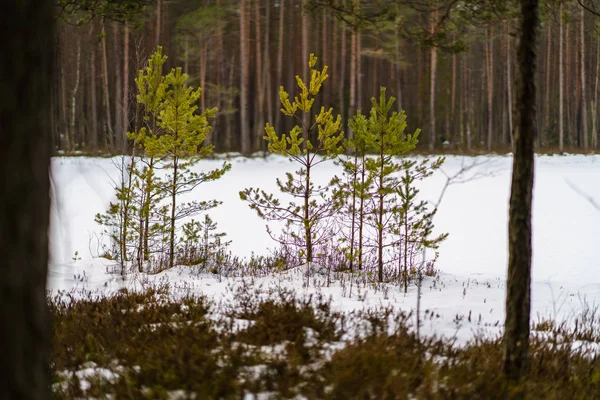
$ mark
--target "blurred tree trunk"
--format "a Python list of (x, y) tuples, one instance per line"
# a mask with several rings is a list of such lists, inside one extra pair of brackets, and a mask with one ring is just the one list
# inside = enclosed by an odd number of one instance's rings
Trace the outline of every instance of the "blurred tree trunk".
[[(278, 90), (283, 84), (283, 52), (285, 19), (285, 12), (284, 14), (286, 0), (281, 0), (280, 3), (279, 15), (278, 46), (277, 71), (277, 82), (276, 86)], [(282, 126), (280, 126), (282, 113), (277, 111), (275, 118), (275, 129), (278, 131), (282, 131)], [(279, 100), (275, 103), (279, 104)]]
[(587, 111), (587, 98), (586, 91), (587, 87), (586, 83), (585, 62), (585, 18), (583, 6), (580, 10), (581, 21), (580, 19), (580, 62), (581, 100), (580, 104), (581, 110), (581, 117), (582, 143), (583, 149), (587, 150), (589, 145)]
[[(349, 77), (350, 81), (349, 84), (349, 104), (348, 119), (352, 118), (355, 114), (356, 110), (356, 99), (357, 63), (357, 32), (355, 27), (352, 27), (351, 37), (350, 44), (350, 56)], [(353, 139), (353, 131), (349, 127), (348, 132), (349, 139)], [(353, 0), (354, 7), (356, 7), (358, 0)]]
[[(310, 51), (309, 47), (310, 35), (310, 16), (306, 8), (309, 0), (302, 0), (302, 66), (302, 79), (308, 87), (310, 78), (309, 73), (309, 57)], [(309, 133), (308, 127), (310, 123), (311, 113), (302, 113), (302, 121), (304, 126), (303, 135), (304, 141), (302, 145), (305, 148)]]
[[(436, 125), (435, 102), (436, 87), (437, 67), (437, 46), (431, 46), (430, 53), (430, 86), (429, 101), (430, 113), (429, 117), (430, 139), (429, 147), (430, 151), (434, 151), (436, 144)], [(435, 23), (437, 22), (438, 16), (438, 12), (437, 10), (430, 14), (430, 35), (434, 36)]]
[(253, 127), (253, 146), (254, 150), (260, 150), (266, 142), (263, 140), (264, 118), (264, 92), (263, 81), (264, 75), (262, 59), (261, 25), (260, 10), (260, 0), (254, 0), (254, 7), (255, 29), (255, 58), (256, 62), (255, 81), (255, 86), (256, 104), (254, 108), (254, 119), (255, 123)]
[(529, 350), (531, 277), (532, 237), (531, 215), (534, 174), (534, 143), (536, 136), (536, 92), (535, 81), (537, 34), (539, 21), (538, 16), (538, 0), (521, 0), (520, 42), (518, 46), (517, 95), (516, 111), (517, 119), (514, 136), (515, 141), (509, 215), (509, 253), (504, 344), (504, 372), (511, 381), (518, 381), (524, 378), (529, 370)]
[(97, 40), (94, 30), (95, 23), (93, 21), (90, 25), (90, 39), (92, 42), (89, 65), (90, 63), (90, 74), (91, 78), (90, 87), (91, 117), (92, 121), (91, 126), (92, 128), (91, 137), (92, 151), (98, 151), (98, 126), (97, 105), (96, 82), (97, 84), (96, 73), (96, 62)]
[(548, 146), (548, 133), (550, 129), (550, 105), (551, 83), (550, 79), (551, 77), (551, 65), (552, 45), (551, 24), (548, 24), (547, 35), (546, 72), (545, 104), (544, 111), (544, 124), (542, 128), (542, 147)]
[(48, 238), (50, 203), (49, 188), (50, 143), (51, 137), (51, 92), (54, 58), (54, 2), (41, 0), (4, 1), (0, 7), (3, 21), (0, 27), (2, 61), (0, 65), (0, 83), (3, 95), (0, 101), (0, 120), (2, 124), (0, 143), (4, 155), (0, 159), (2, 173), (0, 179), (2, 218), (0, 222), (0, 251), (2, 255), (0, 290), (0, 353), (5, 366), (0, 384), (0, 397), (8, 399), (40, 400), (51, 399), (49, 365), (50, 337), (49, 318), (46, 301), (46, 282), (48, 258)]
[(104, 104), (105, 114), (106, 136), (106, 143), (109, 149), (113, 149), (113, 138), (114, 136), (112, 124), (111, 109), (110, 97), (109, 88), (108, 65), (107, 55), (106, 40), (106, 32), (103, 24), (101, 30), (102, 49), (103, 63), (103, 76)]
[(591, 142), (592, 148), (596, 149), (598, 145), (598, 91), (600, 71), (600, 38), (596, 38), (596, 65), (594, 85), (594, 99), (592, 105), (592, 133)]
[(564, 71), (563, 48), (563, 30), (564, 32), (563, 23), (562, 12), (563, 8), (562, 3), (560, 3), (559, 10), (559, 39), (558, 43), (559, 47), (559, 54), (558, 58), (559, 68), (559, 109), (558, 113), (559, 117), (559, 151), (562, 153), (564, 150)]
[(493, 86), (494, 70), (493, 65), (494, 61), (493, 52), (493, 27), (488, 26), (487, 31), (488, 40), (485, 46), (486, 60), (486, 72), (487, 94), (487, 150), (491, 152), (493, 141)]
[(248, 102), (249, 92), (249, 77), (250, 45), (250, 23), (249, 19), (250, 11), (250, 0), (241, 0), (240, 23), (240, 45), (241, 53), (240, 64), (241, 68), (240, 85), (240, 116), (241, 152), (245, 155), (250, 155), (251, 151), (251, 137), (249, 123), (249, 106)]
[(126, 135), (129, 130), (129, 61), (130, 56), (129, 31), (129, 27), (127, 23), (125, 23), (124, 30), (124, 46), (123, 69), (123, 85), (122, 104), (123, 108), (122, 113), (122, 128), (124, 131), (125, 136), (124, 139), (124, 151), (127, 143), (127, 137)]
[(124, 61), (120, 54), (119, 41), (120, 34), (119, 31), (119, 26), (117, 22), (113, 22), (113, 50), (115, 79), (114, 94), (115, 116), (115, 129), (117, 148), (120, 154), (125, 154), (126, 134), (123, 125), (122, 92), (122, 75), (121, 62)]
[(75, 77), (75, 81), (73, 89), (71, 95), (71, 111), (70, 126), (65, 135), (66, 139), (66, 150), (72, 151), (76, 140), (76, 121), (77, 95), (80, 84), (81, 48), (81, 41), (78, 36), (77, 41), (76, 58)]
[(155, 31), (155, 51), (161, 43), (161, 32), (162, 26), (161, 22), (162, 16), (162, 0), (157, 0), (156, 10)]

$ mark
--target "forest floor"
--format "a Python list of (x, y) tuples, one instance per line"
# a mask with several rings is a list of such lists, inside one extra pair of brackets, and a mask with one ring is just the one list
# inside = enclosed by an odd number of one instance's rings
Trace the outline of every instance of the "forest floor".
[[(285, 158), (270, 156), (266, 158), (231, 158), (232, 170), (220, 180), (202, 185), (189, 198), (222, 200), (223, 204), (209, 213), (232, 242), (229, 249), (242, 266), (237, 272), (215, 273), (209, 268), (183, 266), (153, 274), (122, 271), (118, 263), (102, 258), (100, 228), (94, 222), (95, 213), (103, 213), (114, 196), (111, 180), (117, 179), (119, 158), (57, 157), (52, 160), (53, 202), (51, 236), (51, 260), (48, 283), (55, 324), (54, 387), (58, 397), (169, 398), (334, 398), (473, 398), (494, 398), (507, 389), (501, 378), (501, 347), (507, 256), (507, 225), (511, 156), (448, 156), (442, 170), (418, 186), (425, 200), (437, 201), (449, 177), (464, 169), (464, 173), (448, 186), (434, 221), (437, 233), (448, 232), (450, 237), (440, 246), (436, 277), (426, 277), (421, 285), (420, 309), (416, 311), (419, 289), (413, 281), (405, 293), (398, 283), (375, 284), (369, 273), (336, 272), (333, 265), (301, 265), (284, 272), (249, 262), (271, 254), (275, 246), (265, 230), (265, 223), (239, 199), (238, 191), (251, 186), (275, 192), (275, 179), (294, 169)], [(536, 156), (532, 296), (533, 357), (531, 378), (522, 388), (536, 398), (590, 398), (600, 394), (600, 366), (597, 360), (600, 340), (600, 274), (596, 274), (600, 257), (600, 212), (590, 199), (600, 199), (600, 156), (588, 155)], [(314, 178), (325, 185), (339, 167), (322, 163)], [(197, 167), (204, 170), (218, 167), (222, 160), (203, 160)]]

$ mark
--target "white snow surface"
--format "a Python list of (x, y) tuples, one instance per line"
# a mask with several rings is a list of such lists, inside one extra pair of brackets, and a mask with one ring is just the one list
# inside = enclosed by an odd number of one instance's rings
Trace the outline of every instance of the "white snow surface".
[[(482, 156), (474, 157), (448, 156), (442, 170), (419, 185), (423, 199), (436, 202), (446, 181), (445, 174), (451, 175), (466, 165), (477, 164), (446, 191), (434, 221), (437, 233), (448, 232), (450, 237), (440, 246), (437, 267), (441, 272), (437, 280), (425, 279), (422, 289), (421, 316), (440, 315), (422, 320), (422, 332), (454, 338), (464, 344), (478, 331), (491, 336), (499, 335), (504, 319), (505, 284), (508, 252), (507, 223), (512, 161), (512, 156)], [(585, 196), (600, 202), (600, 156), (565, 155), (561, 156), (536, 156), (533, 224), (532, 319), (549, 318), (569, 321), (600, 305), (600, 244), (600, 213)], [(180, 267), (150, 276), (139, 274), (127, 276), (125, 281), (109, 271), (114, 263), (98, 257), (95, 239), (102, 229), (94, 222), (95, 214), (104, 212), (114, 197), (113, 182), (119, 175), (116, 165), (121, 158), (56, 157), (52, 161), (51, 261), (49, 266), (48, 287), (53, 293), (82, 289), (109, 294), (122, 287), (139, 288), (148, 283), (167, 282), (175, 287), (185, 287), (220, 301), (234, 300), (231, 287), (240, 284), (240, 278), (219, 278), (210, 274), (191, 274), (189, 268)], [(182, 200), (221, 200), (223, 204), (209, 213), (232, 243), (230, 248), (234, 255), (266, 254), (276, 245), (267, 234), (264, 221), (239, 198), (238, 192), (248, 187), (258, 187), (277, 194), (275, 179), (297, 168), (284, 157), (269, 156), (265, 158), (231, 158), (232, 168), (220, 181), (203, 184)], [(265, 287), (282, 286), (292, 288), (301, 296), (317, 292), (331, 298), (334, 309), (348, 311), (370, 307), (389, 306), (409, 312), (416, 307), (417, 286), (410, 286), (408, 294), (392, 284), (376, 289), (371, 286), (354, 288), (351, 297), (348, 285), (338, 281), (314, 287), (314, 278), (306, 288), (300, 266), (296, 271), (255, 279), (253, 284)], [(340, 169), (328, 162), (319, 165), (314, 171), (316, 181), (325, 184)], [(224, 160), (202, 160), (197, 166), (200, 171), (219, 167)]]

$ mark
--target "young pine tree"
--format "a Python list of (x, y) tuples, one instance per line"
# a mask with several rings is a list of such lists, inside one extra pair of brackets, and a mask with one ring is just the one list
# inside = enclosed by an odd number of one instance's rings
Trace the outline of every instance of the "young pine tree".
[(409, 272), (415, 264), (414, 259), (426, 248), (437, 249), (440, 242), (446, 238), (448, 234), (441, 234), (435, 237), (431, 237), (434, 226), (433, 219), (437, 209), (429, 210), (427, 202), (418, 200), (419, 191), (415, 185), (415, 183), (432, 175), (435, 170), (439, 169), (445, 160), (441, 157), (433, 161), (426, 159), (419, 162), (414, 160), (404, 160), (401, 164), (401, 174), (400, 183), (395, 190), (398, 198), (395, 226), (392, 230), (398, 237), (397, 245), (398, 261), (405, 293), (407, 292)]
[(342, 225), (346, 225), (347, 232), (343, 232), (342, 242), (347, 243), (345, 254), (349, 262), (349, 270), (353, 271), (355, 263), (360, 271), (363, 266), (364, 257), (365, 219), (365, 206), (371, 197), (370, 191), (373, 183), (372, 175), (366, 170), (365, 161), (367, 156), (366, 129), (366, 119), (359, 110), (355, 116), (348, 123), (354, 134), (352, 139), (348, 139), (345, 147), (354, 154), (348, 157), (340, 156), (337, 162), (343, 169), (342, 178), (336, 176), (332, 182), (335, 186), (334, 195), (335, 200), (338, 204), (337, 208), (341, 211), (338, 218)]
[[(314, 243), (325, 239), (331, 234), (325, 223), (335, 212), (335, 203), (328, 193), (328, 188), (313, 184), (314, 167), (338, 156), (343, 149), (342, 145), (341, 116), (334, 117), (332, 108), (327, 110), (323, 107), (312, 119), (313, 103), (324, 81), (328, 78), (326, 65), (321, 71), (314, 68), (318, 59), (311, 53), (309, 63), (311, 78), (308, 86), (299, 76), (295, 77), (301, 93), (291, 101), (288, 93), (281, 86), (280, 91), (281, 111), (286, 117), (294, 118), (297, 122), (289, 133), (278, 136), (273, 126), (267, 123), (265, 129), (269, 152), (286, 156), (300, 167), (293, 173), (287, 173), (285, 182), (277, 178), (277, 185), (281, 193), (300, 200), (298, 204), (294, 199), (285, 206), (274, 195), (257, 188), (250, 188), (240, 192), (240, 198), (248, 202), (262, 219), (286, 221), (286, 229), (296, 244), (302, 248), (301, 254), (310, 265), (314, 257)], [(316, 132), (316, 141), (311, 141), (309, 135)], [(291, 228), (300, 228), (300, 235)]]
[(198, 172), (193, 169), (202, 157), (212, 153), (213, 146), (204, 144), (210, 129), (209, 118), (213, 118), (217, 109), (209, 109), (199, 114), (197, 104), (201, 95), (201, 88), (195, 90), (187, 85), (188, 75), (183, 73), (181, 68), (175, 68), (166, 75), (164, 80), (165, 94), (161, 104), (160, 112), (156, 118), (157, 125), (161, 130), (161, 136), (148, 136), (144, 142), (144, 147), (148, 154), (159, 155), (165, 158), (166, 162), (164, 166), (169, 172), (158, 189), (170, 198), (170, 210), (168, 230), (169, 236), (169, 268), (174, 266), (176, 243), (176, 222), (182, 219), (195, 215), (221, 204), (215, 200), (205, 201), (194, 201), (186, 203), (178, 204), (178, 195), (191, 191), (202, 183), (219, 179), (231, 168), (231, 164), (223, 163), (222, 167), (206, 172)]
[(375, 158), (366, 158), (365, 166), (374, 185), (373, 200), (373, 209), (368, 212), (376, 231), (376, 237), (378, 281), (383, 283), (384, 263), (384, 250), (388, 245), (386, 241), (386, 235), (393, 221), (393, 215), (397, 212), (395, 197), (395, 191), (399, 184), (398, 173), (401, 169), (401, 165), (395, 161), (396, 157), (403, 155), (415, 147), (418, 141), (419, 129), (412, 134), (406, 134), (406, 116), (403, 111), (389, 113), (395, 101), (394, 97), (386, 98), (386, 87), (381, 87), (379, 101), (372, 97), (372, 106), (369, 118), (357, 118), (356, 128), (363, 131), (368, 151), (375, 154)]

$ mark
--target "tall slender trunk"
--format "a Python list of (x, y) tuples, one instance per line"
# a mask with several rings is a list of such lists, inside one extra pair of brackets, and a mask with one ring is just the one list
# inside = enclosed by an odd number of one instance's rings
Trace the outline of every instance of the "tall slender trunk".
[[(303, 0), (302, 3), (302, 78), (308, 87), (310, 77), (309, 76), (309, 65), (308, 67), (310, 49), (309, 48), (310, 17), (306, 9), (309, 0)], [(310, 113), (303, 113), (302, 116), (304, 142), (302, 143), (303, 148), (306, 148), (306, 143), (309, 138), (309, 131), (308, 129), (311, 117)]]
[(600, 70), (600, 38), (596, 38), (596, 68), (595, 72), (594, 95), (594, 99), (592, 105), (592, 112), (593, 124), (592, 133), (591, 144), (594, 149), (598, 147), (598, 90)]
[[(356, 50), (355, 54), (356, 56), (356, 96), (355, 111), (362, 108), (362, 74), (362, 59), (361, 55), (362, 49), (362, 44), (361, 31), (357, 31), (356, 42)], [(375, 73), (372, 74), (374, 77)]]
[(3, 152), (0, 163), (2, 173), (0, 203), (2, 218), (0, 225), (0, 252), (3, 258), (0, 285), (0, 352), (4, 366), (0, 386), (1, 397), (7, 399), (50, 399), (54, 397), (50, 370), (52, 338), (46, 291), (49, 253), (50, 194), (51, 114), (51, 84), (54, 78), (55, 2), (40, 0), (5, 1), (2, 5), (2, 22), (0, 26), (0, 37), (4, 38), (0, 46), (1, 61), (0, 76), (3, 91), (0, 106), (1, 135), (0, 144)]
[[(265, 1), (266, 13), (265, 18), (264, 49), (264, 63), (265, 67), (263, 73), (263, 85), (264, 89), (262, 90), (265, 94), (266, 98), (267, 118), (271, 124), (273, 120), (273, 111), (272, 78), (270, 56), (270, 45), (271, 25), (270, 21), (271, 13), (270, 1)], [(264, 129), (264, 123), (259, 125), (260, 129)], [(262, 134), (258, 135), (262, 138)]]
[(115, 127), (117, 144), (117, 148), (121, 154), (125, 154), (126, 134), (123, 126), (122, 93), (122, 70), (119, 65), (122, 60), (119, 50), (119, 36), (118, 22), (113, 22), (113, 52), (116, 64), (114, 69), (115, 73), (114, 103), (115, 111)]
[(109, 148), (113, 149), (113, 143), (114, 133), (112, 124), (110, 96), (109, 89), (108, 64), (106, 42), (106, 33), (103, 22), (101, 30), (102, 51), (103, 61), (103, 80), (104, 100), (106, 132), (106, 142)]
[[(322, 21), (321, 44), (321, 53), (323, 57), (323, 63), (326, 65), (330, 65), (335, 68), (333, 63), (331, 63), (330, 58), (331, 53), (328, 45), (331, 40), (329, 34), (328, 28), (329, 24), (328, 17), (328, 11), (329, 10), (325, 9), (322, 15)], [(330, 104), (332, 85), (328, 83), (323, 89), (322, 97), (323, 101), (323, 105), (327, 106)]]
[(304, 223), (307, 258), (307, 262), (310, 269), (310, 264), (313, 260), (312, 235), (312, 225), (310, 219), (310, 186), (311, 184), (310, 179), (311, 165), (310, 161), (311, 155), (309, 151), (307, 151), (305, 160), (306, 162), (305, 191), (304, 189)]
[[(384, 228), (383, 224), (384, 204), (384, 199), (385, 195), (383, 190), (384, 184), (384, 176), (385, 162), (383, 148), (383, 141), (381, 141), (381, 150), (379, 155), (380, 159), (379, 174), (379, 189), (378, 200), (377, 223), (378, 268), (378, 282), (383, 282), (383, 234)], [(383, 136), (383, 129), (381, 134)]]
[(90, 53), (90, 58), (89, 62), (90, 68), (90, 78), (91, 76), (90, 89), (91, 125), (92, 127), (91, 138), (92, 151), (98, 151), (98, 136), (99, 132), (98, 127), (97, 104), (97, 97), (96, 90), (97, 86), (96, 65), (97, 37), (94, 34), (94, 22), (90, 22), (90, 35), (92, 42)]
[(548, 24), (547, 35), (547, 42), (546, 65), (546, 84), (545, 93), (544, 122), (542, 134), (542, 146), (548, 146), (548, 135), (550, 127), (550, 109), (551, 77), (551, 59), (552, 51), (551, 53), (552, 45), (551, 24)]
[[(208, 52), (208, 40), (203, 40), (200, 45), (200, 61), (199, 70), (200, 80), (199, 84), (202, 89), (200, 103), (201, 110), (206, 110), (206, 80), (207, 74)], [(205, 145), (211, 145), (213, 140), (213, 135), (206, 135), (204, 142)]]
[[(66, 86), (66, 73), (65, 68), (61, 67), (60, 70), (60, 109), (61, 113), (60, 128), (61, 131), (59, 136), (61, 140), (60, 146), (64, 148), (64, 139), (65, 135), (68, 135), (68, 122), (67, 111), (68, 113)], [(64, 66), (65, 60), (64, 42), (60, 49), (60, 61)]]
[(493, 64), (494, 60), (493, 55), (493, 28), (488, 25), (488, 39), (485, 47), (486, 49), (486, 60), (487, 68), (486, 68), (487, 96), (487, 150), (491, 152), (493, 141), (493, 85), (494, 71)]
[(260, 0), (255, 0), (254, 3), (255, 29), (255, 49), (256, 71), (255, 81), (256, 89), (255, 91), (257, 100), (254, 109), (254, 119), (255, 123), (254, 128), (254, 150), (260, 150), (264, 145), (265, 141), (262, 139), (264, 135), (262, 133), (264, 126), (264, 94), (263, 79), (264, 75), (262, 59), (261, 33), (260, 6)]
[[(437, 64), (437, 46), (432, 46), (430, 50), (430, 77), (429, 114), (430, 122), (429, 120), (430, 138), (429, 148), (432, 152), (436, 146), (436, 129), (435, 100), (436, 86)], [(434, 36), (435, 23), (437, 22), (438, 14), (437, 10), (430, 14), (430, 34)]]
[(461, 150), (464, 148), (465, 140), (465, 129), (466, 97), (467, 78), (466, 67), (466, 54), (463, 53), (461, 56), (461, 64), (462, 68), (460, 74), (461, 72), (461, 87), (459, 105), (460, 109), (459, 116), (459, 147)]
[[(349, 113), (348, 117), (352, 118), (356, 111), (356, 75), (357, 57), (356, 53), (357, 43), (357, 37), (356, 28), (353, 27), (351, 32), (350, 55), (350, 63), (349, 76), (350, 80), (349, 85)], [(349, 128), (348, 132), (349, 138), (353, 138), (353, 131)]]
[[(225, 115), (225, 125), (226, 123), (225, 131), (224, 146), (228, 151), (232, 151), (233, 147), (233, 128), (234, 120), (233, 122), (234, 114), (230, 112)], [(229, 67), (228, 86), (229, 88), (233, 87), (234, 83), (234, 67)], [(230, 66), (235, 65), (236, 58), (234, 53), (231, 57), (231, 61)]]
[[(285, 12), (284, 14), (286, 0), (280, 0), (278, 38), (277, 68), (277, 88), (283, 85), (283, 61), (284, 49), (283, 51), (284, 40)], [(282, 131), (281, 122), (281, 113), (277, 111), (275, 118), (275, 127), (277, 131)]]
[(71, 98), (71, 115), (70, 128), (66, 137), (67, 138), (66, 142), (68, 150), (72, 150), (74, 145), (76, 124), (75, 122), (76, 116), (76, 106), (77, 94), (80, 82), (80, 75), (81, 53), (81, 41), (78, 35), (77, 40), (76, 70), (75, 73), (75, 82), (74, 87), (72, 91)]
[(363, 261), (363, 253), (364, 221), (365, 217), (364, 212), (364, 205), (365, 195), (364, 191), (366, 176), (366, 170), (365, 163), (366, 155), (366, 151), (363, 147), (361, 150), (361, 195), (359, 203), (359, 215), (358, 238), (359, 241), (358, 246), (358, 252), (357, 256), (358, 262), (358, 269), (362, 271)]
[(347, 121), (352, 116), (347, 114), (344, 89), (346, 82), (346, 62), (347, 33), (345, 23), (341, 23), (341, 42), (340, 46), (341, 50), (340, 59), (340, 65), (339, 92), (339, 101), (340, 113), (343, 121)]
[[(454, 145), (454, 140), (456, 125), (456, 103), (457, 69), (457, 56), (456, 52), (452, 52), (452, 69), (451, 96), (450, 94), (451, 100), (450, 115), (451, 115), (449, 123), (447, 127), (447, 140)], [(453, 37), (453, 41), (457, 40), (456, 39), (455, 34)]]
[(562, 153), (564, 150), (564, 83), (564, 71), (563, 48), (563, 26), (562, 11), (563, 7), (562, 2), (559, 6), (559, 16), (561, 16), (559, 19), (559, 38), (558, 42), (559, 48), (559, 55), (558, 59), (559, 67), (559, 119), (558, 123), (559, 133), (559, 151)]
[(155, 49), (159, 47), (160, 45), (162, 24), (162, 0), (157, 0), (157, 4), (155, 26)]
[[(125, 134), (128, 132), (129, 128), (129, 60), (130, 56), (129, 31), (129, 27), (127, 23), (125, 23), (124, 30), (124, 46), (123, 69), (123, 87), (122, 102), (123, 106), (122, 115), (122, 128)], [(126, 135), (124, 141), (124, 148), (126, 147), (127, 141)]]
[(170, 227), (169, 231), (170, 237), (169, 266), (170, 268), (174, 268), (175, 250), (175, 232), (176, 228), (175, 224), (176, 220), (176, 199), (178, 179), (178, 160), (179, 158), (176, 154), (173, 158), (173, 174), (171, 192), (171, 204)]
[(472, 133), (471, 128), (472, 122), (474, 95), (472, 88), (472, 79), (471, 74), (467, 74), (468, 62), (468, 57), (467, 59), (467, 68), (465, 68), (466, 80), (465, 92), (466, 98), (466, 111), (465, 126), (467, 146), (467, 150), (470, 151), (472, 150)]
[(248, 156), (251, 152), (251, 136), (249, 124), (249, 106), (248, 102), (249, 92), (249, 83), (250, 43), (250, 27), (249, 14), (250, 0), (241, 0), (240, 25), (240, 41), (241, 55), (240, 59), (241, 71), (240, 84), (241, 88), (240, 93), (240, 104), (241, 148), (241, 153)]
[(507, 96), (508, 126), (508, 130), (509, 142), (512, 148), (514, 143), (513, 142), (513, 102), (512, 89), (513, 85), (512, 62), (511, 38), (508, 34), (507, 41), (507, 59), (506, 66), (507, 64), (506, 72), (507, 92)]
[(570, 31), (568, 21), (565, 28), (565, 92), (566, 96), (565, 101), (566, 114), (567, 140), (569, 145), (572, 145), (572, 138), (573, 130), (571, 124), (571, 80), (571, 61), (570, 40)]
[[(219, 110), (223, 109), (223, 94), (225, 83), (224, 76), (225, 72), (224, 57), (223, 30), (223, 22), (222, 17), (219, 16), (217, 22), (217, 27), (216, 40), (217, 44), (216, 55), (216, 93), (216, 104)], [(222, 122), (223, 120), (222, 113), (218, 113), (214, 121), (214, 131), (221, 137)], [(223, 150), (227, 152), (232, 150), (224, 145), (224, 149), (220, 147), (223, 143), (217, 143), (214, 145), (219, 145), (219, 150)], [(215, 1), (218, 8), (220, 4), (220, 1), (219, 0)]]
[[(531, 218), (534, 175), (534, 143), (536, 136), (536, 88), (535, 83), (538, 18), (538, 0), (522, 0), (521, 5), (522, 16), (518, 52), (519, 67), (517, 74), (517, 125), (515, 131), (515, 144), (512, 175), (509, 216), (509, 251), (504, 342), (504, 371), (508, 379), (522, 387), (522, 381), (529, 371), (529, 347), (531, 300), (532, 223)], [(517, 399), (525, 396), (521, 391), (513, 394)]]
[(581, 58), (580, 62), (581, 78), (581, 123), (583, 139), (583, 147), (586, 151), (589, 145), (587, 111), (586, 79), (585, 64), (585, 16), (583, 6), (580, 10), (581, 19), (580, 24), (580, 54)]

